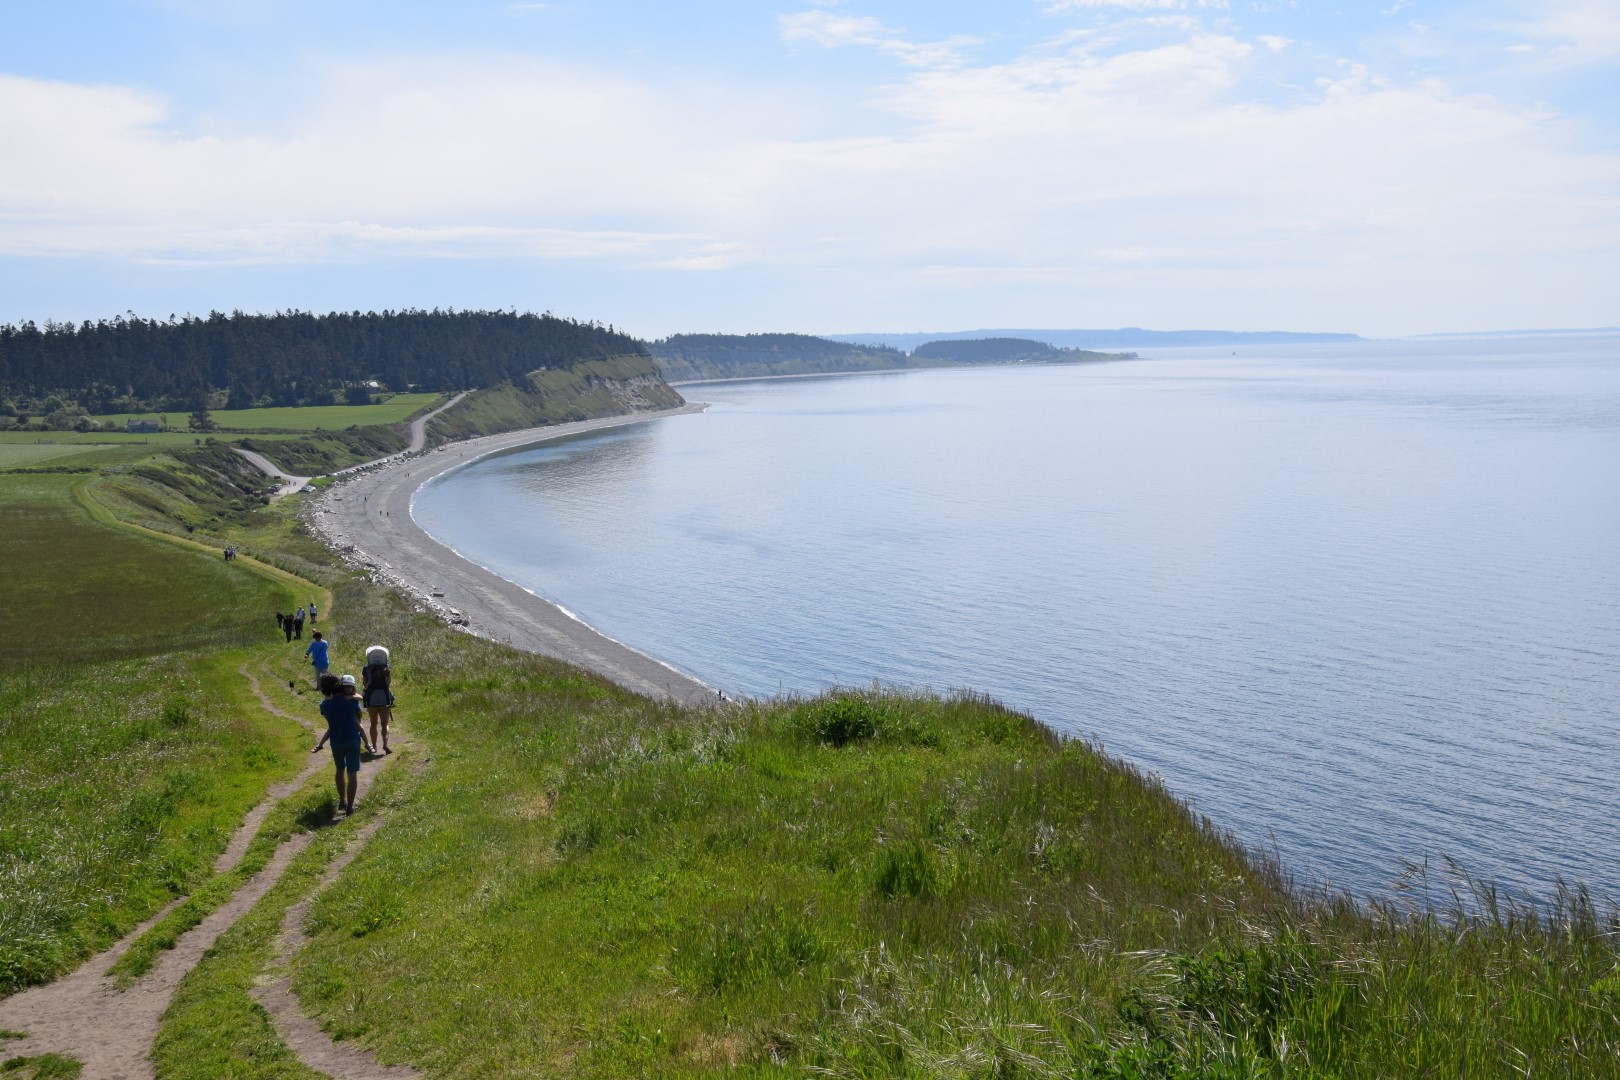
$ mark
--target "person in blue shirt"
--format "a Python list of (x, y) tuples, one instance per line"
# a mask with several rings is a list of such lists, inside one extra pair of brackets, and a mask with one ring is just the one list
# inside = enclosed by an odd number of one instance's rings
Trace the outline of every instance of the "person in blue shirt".
[(361, 724), (362, 707), (359, 698), (341, 694), (342, 684), (338, 677), (327, 674), (320, 678), (320, 688), (323, 698), (319, 709), (328, 727), (311, 752), (318, 753), (329, 741), (335, 765), (335, 780), (338, 797), (338, 810), (345, 814), (353, 814), (362, 750), (364, 743)]
[(306, 655), (310, 657), (314, 670), (316, 684), (320, 685), (322, 679), (327, 673), (329, 668), (328, 655), (329, 643), (324, 640), (321, 631), (314, 631), (311, 641), (306, 649)]

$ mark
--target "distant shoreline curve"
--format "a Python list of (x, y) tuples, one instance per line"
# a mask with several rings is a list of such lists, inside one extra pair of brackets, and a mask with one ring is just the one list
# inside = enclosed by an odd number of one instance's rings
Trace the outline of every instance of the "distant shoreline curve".
[(706, 404), (690, 403), (681, 407), (526, 429), (452, 443), (346, 477), (313, 500), (304, 517), (312, 532), (353, 567), (398, 588), (424, 607), (480, 636), (575, 664), (640, 694), (707, 706), (719, 700), (717, 692), (697, 679), (597, 631), (555, 603), (469, 559), (429, 534), (413, 517), (415, 496), (426, 483), (497, 453), (632, 424), (702, 412)]

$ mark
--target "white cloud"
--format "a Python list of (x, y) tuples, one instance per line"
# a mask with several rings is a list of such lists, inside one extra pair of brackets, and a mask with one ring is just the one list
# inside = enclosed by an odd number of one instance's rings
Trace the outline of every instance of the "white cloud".
[(1526, 16), (1509, 24), (1508, 31), (1516, 36), (1538, 40), (1549, 45), (1549, 50), (1563, 60), (1578, 64), (1587, 64), (1611, 61), (1620, 56), (1620, 5), (1610, 0), (1541, 0), (1527, 5)]
[(1137, 11), (1170, 11), (1195, 9), (1212, 10), (1224, 10), (1228, 8), (1228, 0), (1053, 0), (1045, 9), (1051, 14), (1070, 12), (1115, 9)]
[(919, 43), (906, 40), (900, 31), (888, 27), (876, 18), (866, 16), (838, 15), (824, 8), (778, 16), (778, 26), (782, 38), (787, 44), (810, 43), (824, 47), (867, 46), (893, 56), (907, 65), (921, 67), (957, 62), (961, 48), (976, 43), (972, 37), (957, 37), (941, 42)]
[[(1083, 35), (997, 63), (918, 64), (872, 92), (858, 114), (774, 100), (754, 87), (648, 81), (591, 68), (508, 57), (429, 57), (333, 66), (309, 80), (310, 101), (249, 131), (185, 132), (167, 102), (135, 88), (0, 78), (0, 254), (180, 261), (360, 261), (397, 256), (595, 259), (641, 269), (823, 273), (876, 302), (899, 291), (1003, 290), (1023, 303), (1062, 304), (1079, 295), (1108, 300), (1109, 321), (1153, 321), (1144, 298), (1172, 296), (1230, 314), (1216, 323), (1278, 322), (1261, 311), (1412, 305), (1439, 291), (1503, 314), (1531, 292), (1593, 298), (1620, 270), (1620, 154), (1581, 151), (1558, 116), (1350, 65), (1281, 103), (1262, 103), (1247, 89), (1266, 64), (1298, 63), (1273, 45), (1188, 26), (1178, 39), (1139, 47), (1106, 35)], [(898, 33), (871, 19), (834, 17), (783, 24), (783, 35), (807, 44), (876, 47), (904, 61)]]

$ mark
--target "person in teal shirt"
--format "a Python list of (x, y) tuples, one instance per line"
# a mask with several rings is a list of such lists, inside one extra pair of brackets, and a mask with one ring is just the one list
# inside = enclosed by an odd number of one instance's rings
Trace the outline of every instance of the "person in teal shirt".
[(318, 753), (329, 741), (335, 765), (335, 777), (339, 812), (350, 815), (354, 811), (362, 747), (364, 743), (361, 725), (361, 706), (359, 698), (340, 694), (341, 684), (337, 677), (327, 674), (319, 680), (323, 698), (319, 709), (328, 727), (311, 752)]
[(328, 657), (329, 643), (323, 639), (321, 631), (315, 631), (312, 636), (312, 640), (306, 649), (306, 655), (310, 657), (313, 667), (316, 682), (318, 686), (323, 676), (327, 674), (329, 666)]

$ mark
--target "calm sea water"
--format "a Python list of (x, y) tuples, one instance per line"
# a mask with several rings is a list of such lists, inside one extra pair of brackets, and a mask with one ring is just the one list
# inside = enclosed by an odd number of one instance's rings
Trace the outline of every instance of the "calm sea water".
[(1191, 350), (1153, 360), (1081, 367), (1020, 367), (690, 386), (684, 392), (711, 410), (488, 459), (433, 483), (416, 502), (420, 523), (468, 556), (558, 602), (596, 628), (734, 694), (766, 695), (872, 682), (982, 690), (1144, 766), (1245, 842), (1276, 848), (1300, 878), (1386, 894), (1406, 862), (1450, 856), (1471, 872), (1540, 898), (1560, 875), (1620, 895), (1620, 337), (1373, 344), (1231, 354)]

